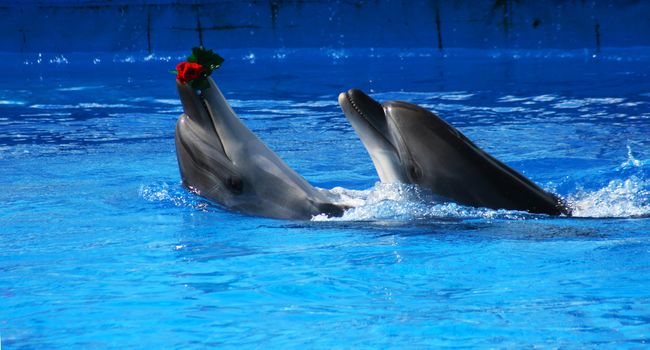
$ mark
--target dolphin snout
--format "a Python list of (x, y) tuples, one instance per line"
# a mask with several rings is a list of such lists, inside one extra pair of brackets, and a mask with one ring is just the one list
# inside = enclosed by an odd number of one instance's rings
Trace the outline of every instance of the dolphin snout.
[(360, 90), (356, 89), (351, 89), (347, 92), (339, 94), (339, 103), (343, 105), (348, 102), (354, 109), (358, 113), (367, 118), (375, 119), (379, 117), (383, 118), (384, 114), (382, 105)]
[(354, 116), (361, 117), (365, 122), (369, 124), (385, 137), (389, 135), (386, 123), (386, 117), (384, 113), (384, 109), (382, 105), (360, 90), (356, 89), (351, 89), (347, 92), (341, 93), (339, 96), (339, 102), (347, 118), (349, 119)]
[(192, 120), (205, 128), (212, 129), (212, 120), (201, 97), (187, 84), (182, 84), (177, 81), (177, 88), (184, 113)]

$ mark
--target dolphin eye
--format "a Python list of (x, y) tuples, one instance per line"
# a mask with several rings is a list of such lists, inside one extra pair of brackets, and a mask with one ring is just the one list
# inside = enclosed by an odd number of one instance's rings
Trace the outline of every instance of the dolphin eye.
[(422, 174), (420, 169), (416, 164), (412, 164), (408, 166), (407, 170), (409, 178), (413, 181), (414, 181), (418, 180), (421, 176)]
[(226, 184), (230, 190), (236, 193), (241, 193), (243, 188), (243, 184), (242, 180), (238, 177), (235, 177), (231, 176), (226, 180)]

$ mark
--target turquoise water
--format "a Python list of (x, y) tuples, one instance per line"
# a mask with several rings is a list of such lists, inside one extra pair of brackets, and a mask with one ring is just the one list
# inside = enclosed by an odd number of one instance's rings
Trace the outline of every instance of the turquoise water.
[[(282, 348), (597, 347), (638, 348), (650, 341), (650, 88), (650, 51), (643, 49), (605, 50), (599, 55), (584, 51), (514, 51), (338, 50), (224, 50), (225, 65), (213, 76), (246, 124), (297, 171), (318, 187), (329, 189), (341, 201), (357, 206), (338, 219), (319, 217), (307, 222), (273, 220), (231, 213), (182, 189), (174, 152), (173, 129), (181, 110), (170, 71), (183, 53), (144, 54), (2, 55), (6, 67), (0, 85), (0, 336), (3, 349), (44, 348)], [(424, 192), (410, 186), (380, 185), (368, 155), (336, 104), (338, 93), (352, 87), (361, 88), (380, 100), (399, 99), (421, 104), (437, 112), (489, 152), (545, 187), (567, 198), (578, 218), (563, 218), (463, 207), (450, 203), (431, 203)]]

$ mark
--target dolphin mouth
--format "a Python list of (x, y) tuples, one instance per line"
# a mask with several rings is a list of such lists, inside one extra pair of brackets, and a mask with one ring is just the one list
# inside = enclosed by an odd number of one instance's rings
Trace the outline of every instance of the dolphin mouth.
[(383, 106), (360, 90), (356, 89), (352, 89), (339, 95), (339, 103), (346, 117), (354, 126), (356, 122), (360, 121), (369, 126), (375, 135), (380, 137), (386, 144), (394, 147), (391, 139)]

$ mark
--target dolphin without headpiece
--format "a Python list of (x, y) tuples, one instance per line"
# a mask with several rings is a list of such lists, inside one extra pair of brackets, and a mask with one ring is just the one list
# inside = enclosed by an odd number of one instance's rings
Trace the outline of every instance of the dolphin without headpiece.
[(431, 190), (435, 194), (464, 205), (501, 209), (519, 210), (554, 215), (570, 215), (570, 211), (557, 196), (543, 190), (530, 180), (482, 150), (456, 129), (434, 114), (416, 105), (397, 101), (386, 102), (382, 105), (361, 91), (353, 89), (339, 95), (339, 102), (344, 113), (361, 139), (371, 157), (382, 182), (398, 182), (415, 184)]
[(283, 219), (308, 219), (315, 215), (323, 213), (332, 216), (340, 216), (343, 212), (343, 208), (330, 202), (322, 192), (315, 188), (286, 164), (244, 125), (229, 105), (212, 79), (208, 78), (211, 87), (199, 95), (188, 85), (176, 83), (184, 111), (177, 123), (175, 138), (177, 157), (183, 184), (199, 195), (233, 210), (243, 213)]

